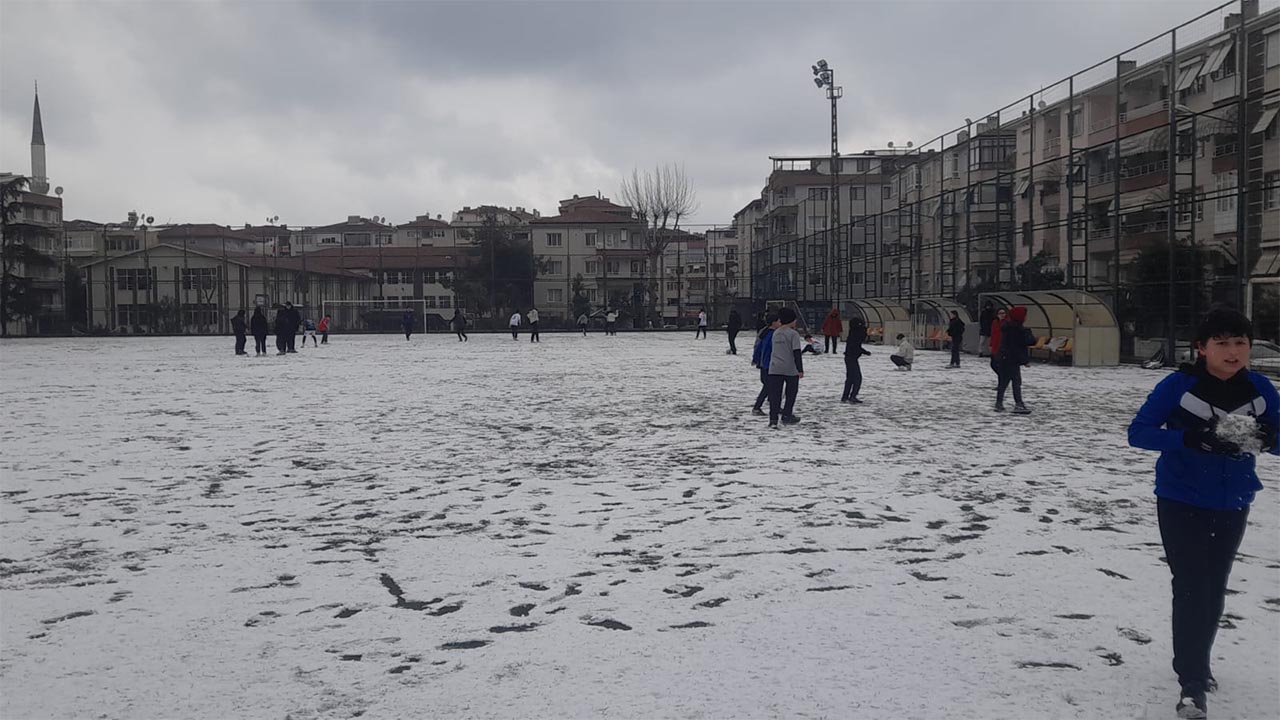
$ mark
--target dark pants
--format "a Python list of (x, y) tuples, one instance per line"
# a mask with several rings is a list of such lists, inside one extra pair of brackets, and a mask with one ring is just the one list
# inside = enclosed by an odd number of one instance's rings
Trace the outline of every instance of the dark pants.
[(587, 336), (587, 332), (588, 326), (584, 324), (579, 326), (581, 330), (584, 337)]
[(321, 344), (327, 344), (329, 334), (327, 330), (325, 331), (321, 331)]
[(961, 337), (953, 337), (950, 342), (951, 346), (951, 365), (956, 367), (960, 366)]
[(404, 334), (405, 336), (407, 341), (411, 339), (412, 329), (410, 328), (405, 328), (404, 330)]
[(537, 322), (530, 323), (530, 342), (540, 342), (539, 331)]
[(730, 351), (731, 354), (737, 354), (736, 342), (736, 337), (740, 330), (735, 329), (728, 331), (728, 339)]
[(1211, 673), (1210, 660), (1212, 647), (1224, 605), (1225, 593), (1232, 564), (1246, 528), (1248, 508), (1237, 510), (1212, 510), (1158, 497), (1157, 508), (1161, 538), (1172, 577), (1172, 603), (1173, 667), (1185, 692), (1205, 692), (1205, 684)]
[(611, 322), (606, 322), (605, 331), (607, 335), (616, 335), (615, 327), (615, 323)]
[(284, 333), (276, 333), (276, 346), (279, 353), (282, 354), (286, 353), (288, 349), (287, 341)]
[(296, 331), (291, 331), (286, 334), (285, 342), (286, 340), (286, 350), (291, 353), (296, 352)]
[(854, 355), (846, 355), (845, 360), (846, 372), (844, 388), (842, 393), (841, 400), (855, 399), (860, 391), (862, 381), (862, 376), (859, 361), (859, 357)]
[(237, 333), (235, 336), (235, 354), (238, 355), (246, 354), (245, 349), (247, 341), (247, 336), (243, 333)]
[(705, 340), (707, 333), (707, 326), (699, 325), (695, 332), (695, 340), (700, 336)]
[(1022, 392), (1021, 365), (1006, 362), (997, 364), (999, 379), (997, 394), (997, 404), (1002, 404), (1008, 387), (1012, 383), (1013, 398), (1017, 405), (1023, 405)]
[(459, 329), (455, 331), (457, 335), (459, 341), (467, 341), (468, 337), (463, 329)]
[(990, 340), (990, 336), (987, 334), (981, 334), (979, 341), (979, 351), (978, 353), (980, 358), (984, 354), (984, 350), (989, 350)]
[(910, 367), (911, 363), (905, 360), (902, 356), (896, 355), (891, 355), (890, 358), (893, 363), (898, 367)]
[(769, 385), (769, 377), (767, 368), (760, 368), (760, 377), (761, 387), (753, 406), (756, 409), (762, 409), (764, 402), (768, 399)]
[(769, 398), (770, 408), (769, 421), (770, 425), (777, 424), (779, 417), (788, 418), (792, 416), (795, 402), (798, 393), (799, 381), (798, 376), (790, 375), (769, 375)]
[(266, 354), (267, 350), (266, 335), (254, 335), (255, 345), (255, 354)]
[(993, 354), (990, 360), (990, 366), (993, 372), (999, 377), (1000, 373), (1000, 366), (998, 361), (995, 355)]
[(834, 353), (838, 352), (838, 348), (839, 336), (824, 336), (824, 342), (825, 352), (830, 353)]

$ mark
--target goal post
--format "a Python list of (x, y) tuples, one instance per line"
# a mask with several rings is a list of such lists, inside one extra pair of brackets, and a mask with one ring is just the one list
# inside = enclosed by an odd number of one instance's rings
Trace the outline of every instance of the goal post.
[(331, 318), (331, 332), (353, 331), (360, 332), (403, 332), (402, 320), (405, 310), (413, 310), (414, 333), (425, 333), (428, 309), (426, 300), (413, 298), (397, 299), (383, 299), (349, 300), (326, 300), (321, 303), (322, 316), (328, 314)]

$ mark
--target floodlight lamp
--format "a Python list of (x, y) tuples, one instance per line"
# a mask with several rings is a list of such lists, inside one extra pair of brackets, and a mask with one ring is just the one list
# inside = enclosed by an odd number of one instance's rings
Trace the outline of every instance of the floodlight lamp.
[(814, 81), (815, 85), (819, 88), (823, 87), (824, 83), (822, 79), (820, 78), (815, 78)]
[(817, 63), (817, 67), (823, 69), (821, 70), (826, 70), (828, 67), (828, 63), (824, 59), (820, 59)]
[(815, 65), (814, 64), (811, 68), (814, 75), (816, 76), (820, 73), (820, 69)]

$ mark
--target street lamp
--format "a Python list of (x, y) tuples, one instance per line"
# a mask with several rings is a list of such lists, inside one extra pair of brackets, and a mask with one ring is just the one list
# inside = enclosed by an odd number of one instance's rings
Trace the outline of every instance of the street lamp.
[(839, 225), (838, 182), (839, 166), (837, 104), (843, 93), (843, 88), (834, 84), (834, 71), (824, 59), (819, 59), (816, 64), (811, 66), (815, 86), (826, 89), (826, 97), (830, 100), (831, 110), (831, 144), (829, 204), (829, 221), (827, 249), (827, 268), (826, 289), (830, 300), (835, 277), (834, 262), (834, 243)]

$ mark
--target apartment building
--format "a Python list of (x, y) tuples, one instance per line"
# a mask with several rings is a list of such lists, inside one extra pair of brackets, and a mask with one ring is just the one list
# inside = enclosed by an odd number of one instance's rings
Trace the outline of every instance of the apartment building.
[(528, 225), (534, 254), (542, 261), (534, 282), (535, 302), (542, 316), (568, 321), (572, 315), (575, 278), (581, 275), (584, 294), (593, 312), (611, 306), (631, 307), (643, 302), (645, 281), (648, 276), (643, 223), (636, 219), (629, 207), (613, 204), (606, 197), (575, 198), (561, 201), (558, 216), (532, 218)]
[[(380, 217), (366, 218), (356, 215), (349, 215), (346, 221), (329, 225), (288, 230), (288, 238), (278, 238), (279, 255), (287, 257), (336, 248), (363, 248), (392, 246), (397, 229)], [(288, 228), (271, 228), (267, 231), (274, 237), (276, 232), (282, 232)]]
[(438, 215), (433, 219), (429, 213), (417, 216), (413, 221), (396, 226), (391, 245), (397, 247), (455, 247), (458, 243), (457, 230)]
[[(22, 191), (9, 210), (13, 213), (9, 228), (17, 237), (16, 241), (25, 244), (49, 258), (53, 265), (47, 266), (16, 262), (8, 268), (10, 275), (28, 284), (28, 296), (32, 301), (33, 314), (15, 319), (0, 318), (7, 335), (26, 335), (52, 331), (65, 325), (62, 224), (62, 198)], [(0, 182), (13, 181), (18, 176), (7, 174), (0, 176)]]

